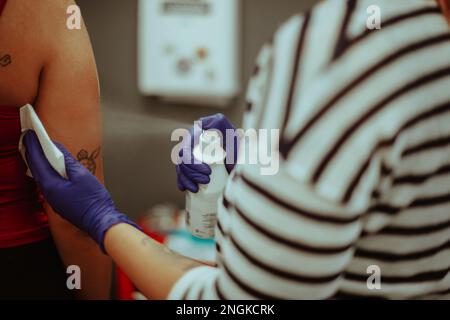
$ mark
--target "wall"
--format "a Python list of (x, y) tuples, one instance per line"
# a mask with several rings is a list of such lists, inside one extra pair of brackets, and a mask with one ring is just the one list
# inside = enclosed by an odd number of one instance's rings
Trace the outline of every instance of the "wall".
[[(164, 202), (171, 202), (183, 206), (183, 194), (177, 191), (173, 166), (170, 160), (170, 152), (173, 145), (170, 141), (170, 132), (177, 127), (186, 127), (199, 117), (218, 112), (218, 109), (166, 104), (140, 96), (137, 87), (137, 0), (78, 0), (91, 37), (97, 61), (102, 91), (102, 104), (104, 115), (104, 141), (105, 173), (108, 187), (120, 209), (134, 216), (138, 215), (153, 205)], [(252, 70), (254, 60), (261, 46), (272, 34), (278, 25), (290, 16), (311, 6), (314, 0), (242, 0), (243, 13), (242, 17), (243, 37), (242, 59), (243, 90)], [(242, 95), (233, 106), (223, 111), (234, 123), (239, 124), (244, 103)]]

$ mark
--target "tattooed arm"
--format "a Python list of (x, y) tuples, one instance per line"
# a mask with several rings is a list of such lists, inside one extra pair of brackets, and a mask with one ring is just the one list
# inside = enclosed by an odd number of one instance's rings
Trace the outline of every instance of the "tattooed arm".
[[(101, 148), (101, 122), (99, 90), (96, 68), (90, 42), (84, 24), (81, 30), (67, 30), (66, 25), (66, 7), (74, 1), (62, 0), (60, 1), (44, 1), (42, 6), (46, 7), (46, 15), (53, 19), (43, 19), (40, 28), (51, 30), (48, 34), (49, 39), (40, 39), (47, 44), (46, 61), (41, 72), (39, 90), (35, 106), (39, 116), (52, 139), (66, 145), (69, 151), (101, 181), (103, 181), (103, 172)], [(53, 212), (49, 205), (45, 205), (45, 209), (48, 214), (51, 231), (62, 259), (66, 265), (78, 265), (81, 269), (81, 280), (82, 290), (78, 292), (80, 298), (95, 299), (104, 299), (109, 298), (112, 268), (110, 258), (104, 255), (90, 238)]]
[(174, 253), (133, 227), (127, 224), (118, 224), (109, 229), (105, 237), (105, 246), (108, 253), (114, 260), (126, 273), (145, 296), (150, 299), (166, 299), (174, 284), (188, 271), (196, 267), (204, 266), (206, 264), (186, 258)]

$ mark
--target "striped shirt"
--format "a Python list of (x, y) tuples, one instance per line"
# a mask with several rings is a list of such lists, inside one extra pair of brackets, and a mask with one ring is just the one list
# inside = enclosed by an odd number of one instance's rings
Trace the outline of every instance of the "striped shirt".
[[(413, 298), (450, 298), (450, 29), (436, 2), (423, 0), (330, 0), (321, 3), (306, 13), (291, 17), (261, 50), (248, 91), (248, 107), (244, 117), (245, 128), (279, 129), (281, 137), (278, 149), (281, 155), (280, 170), (275, 176), (263, 176), (256, 165), (238, 165), (232, 173), (219, 208), (217, 231), (218, 268), (202, 267), (191, 270), (177, 282), (169, 295), (170, 299), (314, 299), (357, 297), (398, 299)], [(381, 30), (368, 30), (366, 23), (368, 6), (378, 5), (382, 13)], [(381, 289), (367, 285), (375, 267), (379, 271)]]

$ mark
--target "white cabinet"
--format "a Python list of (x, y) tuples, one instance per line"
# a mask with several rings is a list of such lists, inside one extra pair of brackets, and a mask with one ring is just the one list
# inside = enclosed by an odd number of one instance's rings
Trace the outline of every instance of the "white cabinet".
[(238, 95), (240, 87), (240, 0), (140, 0), (139, 4), (138, 61), (138, 80), (139, 88), (142, 94), (162, 97), (171, 100), (221, 106), (226, 105), (228, 101)]

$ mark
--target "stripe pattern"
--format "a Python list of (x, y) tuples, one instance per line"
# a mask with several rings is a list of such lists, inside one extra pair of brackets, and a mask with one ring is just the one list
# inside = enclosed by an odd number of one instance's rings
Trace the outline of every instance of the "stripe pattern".
[[(450, 292), (450, 29), (436, 4), (426, 0), (330, 0), (321, 3), (307, 13), (295, 16), (285, 23), (261, 50), (247, 94), (248, 105), (244, 118), (246, 128), (280, 129), (279, 152), (281, 157), (280, 170), (275, 176), (262, 176), (258, 165), (237, 165), (230, 178), (220, 205), (216, 231), (218, 268), (198, 268), (185, 275), (173, 288), (170, 299), (335, 299), (358, 298), (389, 299), (449, 299)], [(379, 5), (383, 17), (381, 30), (367, 30), (367, 6)], [(377, 266), (381, 273), (381, 288), (370, 290), (368, 284), (370, 266)]]

